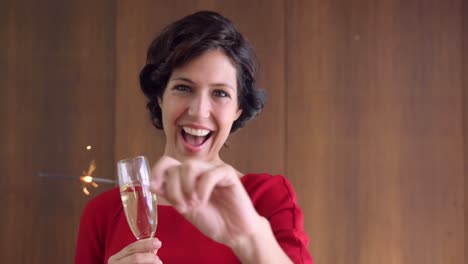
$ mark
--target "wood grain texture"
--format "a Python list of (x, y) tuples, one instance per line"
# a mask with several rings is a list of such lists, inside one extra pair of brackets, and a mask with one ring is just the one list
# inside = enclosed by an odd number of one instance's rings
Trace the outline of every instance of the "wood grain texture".
[(404, 73), (402, 80), (406, 85), (406, 97), (401, 99), (405, 112), (402, 129), (400, 173), (401, 185), (401, 209), (403, 242), (401, 243), (402, 261), (409, 263), (425, 262), (440, 263), (462, 263), (464, 238), (462, 234), (463, 224), (463, 111), (462, 101), (463, 95), (462, 84), (463, 80), (461, 54), (462, 31), (460, 27), (462, 19), (460, 15), (461, 1), (415, 1), (402, 6), (401, 8), (408, 11), (401, 21), (400, 30), (403, 34), (402, 39), (409, 41), (406, 49), (402, 50), (402, 62), (401, 69)]
[[(163, 154), (164, 144), (164, 137), (163, 132), (153, 128), (149, 121), (149, 115), (145, 107), (146, 103), (138, 84), (138, 74), (144, 64), (147, 49), (151, 41), (164, 26), (191, 13), (201, 10), (212, 10), (220, 12), (230, 18), (237, 26), (240, 31), (250, 40), (254, 47), (261, 63), (259, 86), (264, 87), (269, 95), (268, 106), (258, 119), (251, 122), (246, 127), (235, 133), (229, 141), (229, 149), (223, 149), (222, 157), (239, 169), (246, 172), (259, 171), (269, 171), (275, 173), (284, 173), (284, 98), (283, 94), (284, 74), (283, 6), (282, 1), (177, 1), (140, 1), (136, 3), (131, 1), (119, 1), (117, 5), (117, 60), (116, 127), (116, 137), (115, 142), (117, 158), (142, 154), (149, 156), (150, 161), (154, 162)], [(253, 156), (245, 153), (256, 153)]]
[(467, 253), (468, 251), (468, 245), (467, 241), (468, 233), (468, 211), (466, 207), (468, 203), (468, 195), (466, 191), (468, 188), (468, 122), (468, 2), (463, 0), (461, 9), (462, 25), (462, 50), (461, 57), (463, 62), (462, 69), (462, 75), (464, 76), (462, 89), (464, 94), (463, 108), (464, 124), (464, 192), (464, 217), (464, 241), (465, 263), (468, 259)]
[[(0, 60), (2, 75), (0, 79), (1, 94), (0, 99), (2, 122), (0, 133), (0, 168), (2, 172), (1, 183), (4, 188), (1, 198), (3, 209), (0, 226), (0, 258), (2, 263), (72, 263), (79, 220), (83, 206), (90, 199), (82, 194), (80, 182), (37, 177), (39, 172), (47, 172), (78, 176), (86, 169), (91, 159), (96, 159), (97, 165), (96, 176), (113, 178), (114, 68), (114, 12), (111, 1), (101, 1), (97, 3), (90, 1), (2, 1), (0, 33), (1, 37)], [(84, 149), (88, 144), (94, 147), (90, 153)], [(99, 192), (107, 187), (101, 186)]]
[(312, 238), (311, 249), (318, 263), (463, 263), (463, 188), (463, 138), (461, 48), (461, 1), (363, 1), (346, 2), (336, 1), (295, 1), (286, 5), (287, 111), (287, 172), (297, 189), (300, 201), (304, 206), (307, 228)]

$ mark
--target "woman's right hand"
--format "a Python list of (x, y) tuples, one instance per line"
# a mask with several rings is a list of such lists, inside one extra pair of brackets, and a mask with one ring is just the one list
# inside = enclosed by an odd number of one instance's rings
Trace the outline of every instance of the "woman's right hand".
[(137, 241), (127, 246), (117, 253), (109, 258), (108, 264), (162, 264), (162, 262), (156, 254), (158, 250), (161, 246), (161, 241), (155, 238), (145, 239)]

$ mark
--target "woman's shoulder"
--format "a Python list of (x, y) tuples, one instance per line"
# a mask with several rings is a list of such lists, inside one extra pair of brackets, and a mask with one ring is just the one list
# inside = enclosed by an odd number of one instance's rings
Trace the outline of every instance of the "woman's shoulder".
[(292, 185), (284, 175), (274, 175), (266, 173), (250, 173), (243, 176), (241, 180), (254, 205), (258, 210), (263, 211), (264, 208), (268, 211), (272, 210), (279, 205), (290, 207), (295, 207), (297, 203), (296, 195)]
[(288, 179), (283, 175), (278, 174), (274, 175), (266, 173), (250, 173), (244, 175), (241, 179), (242, 184), (249, 194), (257, 192), (267, 191), (271, 189), (278, 191), (279, 190), (287, 191), (292, 188), (292, 186)]
[(93, 198), (87, 203), (84, 209), (84, 214), (103, 215), (103, 216), (108, 215), (113, 215), (112, 212), (117, 213), (121, 209), (122, 205), (120, 197), (120, 192), (118, 187), (116, 187), (105, 191)]
[(108, 206), (111, 204), (116, 203), (120, 203), (120, 192), (118, 187), (114, 187), (114, 188), (104, 191), (95, 197), (90, 200), (89, 203), (90, 204), (97, 206)]

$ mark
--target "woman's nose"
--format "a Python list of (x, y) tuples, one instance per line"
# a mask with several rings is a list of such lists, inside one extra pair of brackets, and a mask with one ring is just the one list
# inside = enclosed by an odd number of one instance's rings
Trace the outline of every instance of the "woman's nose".
[(202, 118), (208, 118), (210, 115), (211, 108), (210, 101), (208, 97), (203, 95), (198, 95), (193, 97), (190, 103), (188, 111), (188, 114), (195, 117)]

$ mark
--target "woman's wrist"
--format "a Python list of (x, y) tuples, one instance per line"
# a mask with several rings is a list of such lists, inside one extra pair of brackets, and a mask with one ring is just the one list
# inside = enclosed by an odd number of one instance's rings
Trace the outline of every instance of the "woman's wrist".
[(255, 263), (260, 264), (266, 263), (270, 264), (277, 263), (292, 263), (277, 242), (269, 223), (269, 221), (260, 215), (258, 221), (254, 229), (256, 231), (239, 238), (232, 242), (231, 248), (235, 254), (243, 264)]

